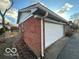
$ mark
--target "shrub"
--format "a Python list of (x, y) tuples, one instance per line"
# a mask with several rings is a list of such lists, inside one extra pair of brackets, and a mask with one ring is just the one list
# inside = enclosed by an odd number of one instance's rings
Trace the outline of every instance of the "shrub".
[(3, 28), (1, 28), (0, 31), (0, 35), (1, 35), (7, 31), (9, 31), (7, 27)]
[(68, 37), (72, 36), (73, 32), (73, 30), (68, 30), (65, 32), (65, 36), (69, 36)]

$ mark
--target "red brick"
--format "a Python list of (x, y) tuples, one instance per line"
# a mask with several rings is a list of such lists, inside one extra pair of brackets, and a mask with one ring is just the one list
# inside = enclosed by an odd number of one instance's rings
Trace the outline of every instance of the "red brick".
[[(37, 56), (40, 56), (41, 50), (41, 20), (37, 18), (32, 17), (30, 18), (21, 24), (20, 23), (20, 28), (23, 32), (22, 33), (22, 37), (23, 35), (22, 39), (24, 39), (25, 43), (30, 47)], [(23, 24), (23, 28), (22, 26)]]

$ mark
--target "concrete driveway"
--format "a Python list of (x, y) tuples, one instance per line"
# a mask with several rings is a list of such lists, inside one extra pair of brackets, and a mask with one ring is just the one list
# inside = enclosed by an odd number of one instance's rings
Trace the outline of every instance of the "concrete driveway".
[(65, 46), (58, 56), (57, 59), (79, 59), (79, 33), (76, 33), (71, 37), (70, 38)]
[(67, 42), (69, 38), (68, 37), (64, 37), (58, 40), (52, 44), (47, 48), (45, 50), (45, 59), (56, 59), (58, 54), (59, 54)]

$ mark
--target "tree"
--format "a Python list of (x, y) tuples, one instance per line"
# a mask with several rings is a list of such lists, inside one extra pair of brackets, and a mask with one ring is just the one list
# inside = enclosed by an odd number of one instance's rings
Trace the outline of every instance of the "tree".
[(75, 20), (79, 20), (79, 12), (76, 13), (70, 16), (70, 20), (75, 21)]
[(8, 9), (7, 7), (6, 9), (3, 13), (0, 9), (0, 14), (2, 18), (2, 26), (4, 30), (5, 33), (5, 17), (6, 13), (10, 10), (13, 5), (13, 0), (10, 0), (11, 4)]

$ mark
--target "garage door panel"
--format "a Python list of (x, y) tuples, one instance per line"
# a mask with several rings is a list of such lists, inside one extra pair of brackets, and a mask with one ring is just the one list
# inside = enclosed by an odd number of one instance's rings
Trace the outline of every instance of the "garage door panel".
[(62, 37), (63, 37), (64, 33), (63, 29), (63, 25), (57, 24), (46, 22), (45, 23), (45, 48), (47, 48), (49, 46)]

